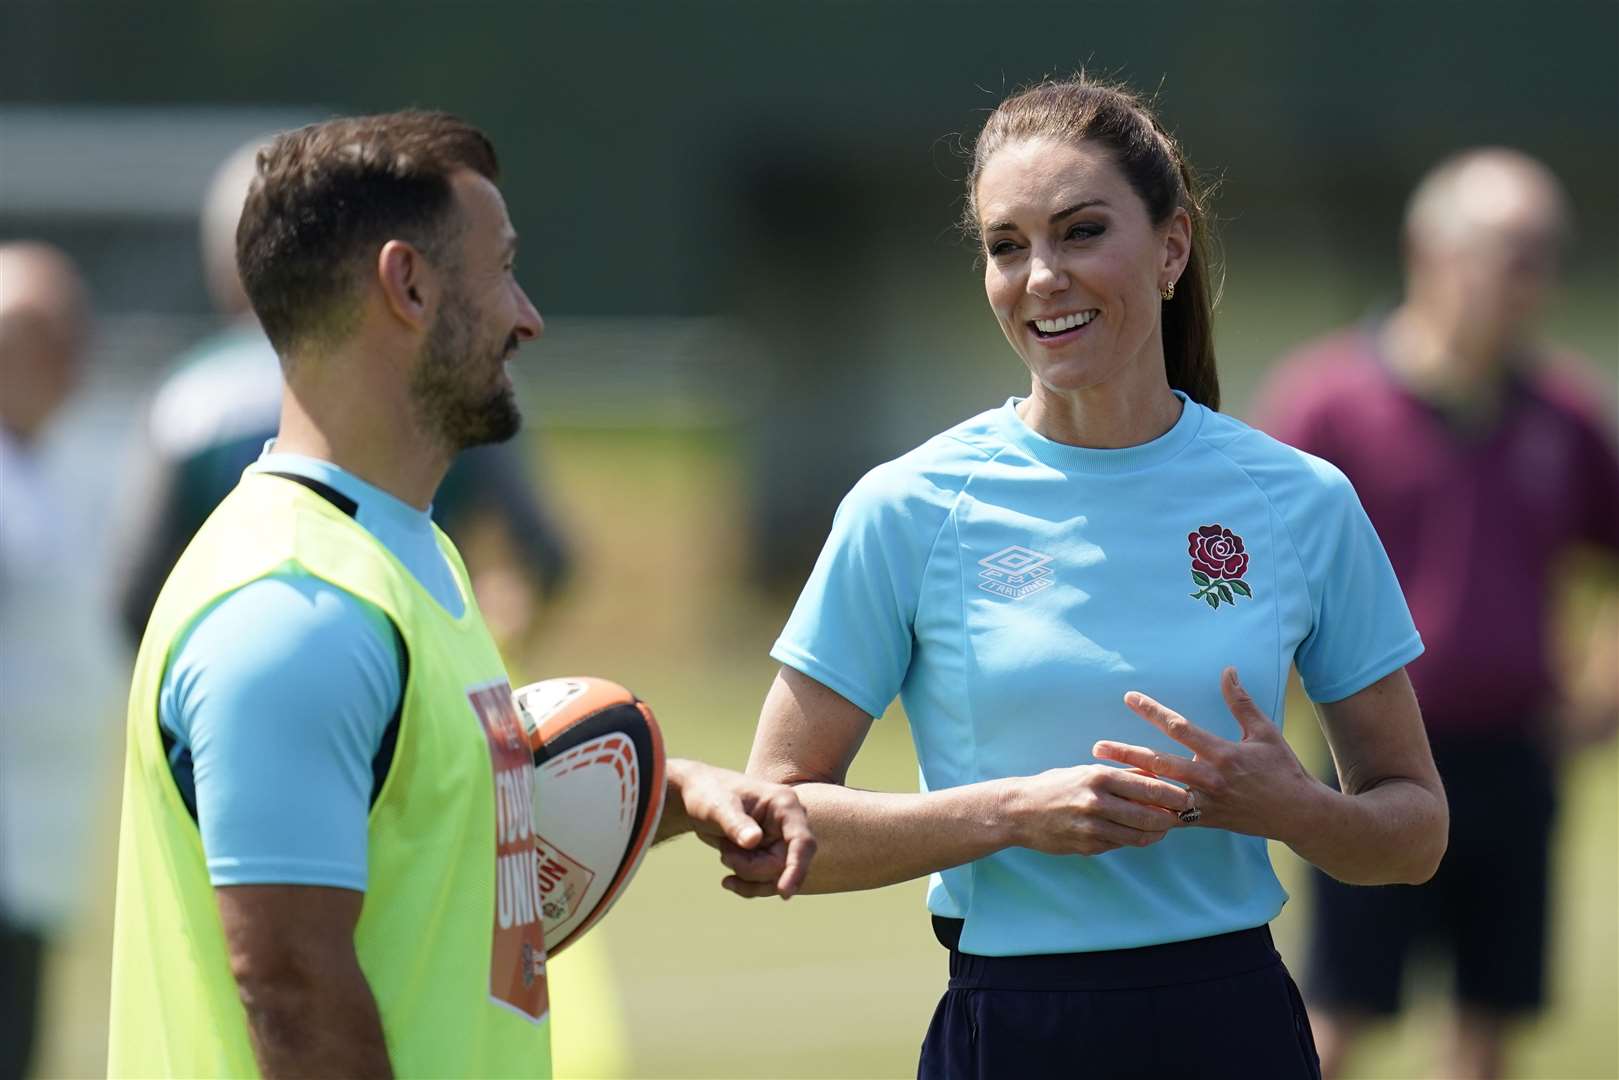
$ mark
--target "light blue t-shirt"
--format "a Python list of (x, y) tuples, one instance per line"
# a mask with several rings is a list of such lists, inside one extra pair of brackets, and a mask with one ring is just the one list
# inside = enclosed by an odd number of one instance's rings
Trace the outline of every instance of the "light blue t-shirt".
[[(1280, 722), (1289, 667), (1296, 664), (1314, 701), (1341, 700), (1406, 664), (1423, 649), (1388, 560), (1348, 481), (1335, 467), (1188, 400), (1173, 428), (1148, 444), (1113, 450), (1084, 449), (1047, 440), (1019, 419), (1015, 400), (959, 425), (864, 476), (842, 503), (826, 546), (772, 654), (878, 717), (898, 694), (909, 717), (924, 791), (1093, 762), (1092, 745), (1106, 739), (1190, 754), (1124, 707), (1123, 694), (1138, 689), (1226, 739), (1241, 735), (1218, 690), (1220, 671), (1233, 664), (1260, 708)], [(1265, 840), (1216, 829), (1188, 827), (1145, 849), (1122, 849), (1095, 856), (1052, 856), (1016, 847), (932, 876), (927, 902), (934, 914), (965, 919), (961, 949), (984, 956), (1128, 948), (1213, 935), (1265, 924), (1287, 899), (1269, 864)]]
[[(224, 596), (203, 612), (178, 638), (159, 690), (159, 716), (178, 785), (196, 814), (213, 885), (296, 884), (365, 889), (367, 877), (367, 821), (370, 804), (392, 750), (390, 730), (399, 713), (406, 659), (397, 631), (382, 610), (340, 588), (292, 565)], [(429, 515), (325, 461), (267, 450), (247, 471), (293, 474), (326, 486), (361, 525), (379, 539), (442, 607), (458, 618), (465, 607), (455, 577), (438, 545)]]

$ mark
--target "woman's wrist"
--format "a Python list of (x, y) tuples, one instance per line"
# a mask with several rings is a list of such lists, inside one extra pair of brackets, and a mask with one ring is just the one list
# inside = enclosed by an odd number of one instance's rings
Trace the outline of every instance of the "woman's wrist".
[(1299, 795), (1282, 818), (1279, 829), (1268, 838), (1285, 844), (1302, 857), (1310, 861), (1309, 850), (1319, 846), (1322, 840), (1328, 836), (1336, 821), (1341, 821), (1347, 808), (1346, 803), (1351, 797), (1343, 794), (1312, 776), (1306, 775)]
[(983, 816), (982, 829), (985, 840), (996, 851), (1011, 847), (1026, 846), (1027, 803), (1024, 786), (1016, 776), (983, 782), (986, 812)]

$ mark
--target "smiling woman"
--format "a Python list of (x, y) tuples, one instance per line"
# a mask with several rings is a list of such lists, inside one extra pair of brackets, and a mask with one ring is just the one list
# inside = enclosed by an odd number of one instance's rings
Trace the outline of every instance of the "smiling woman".
[[(784, 665), (764, 705), (749, 771), (796, 784), (821, 844), (806, 892), (866, 889), (931, 874), (928, 904), (952, 974), (922, 1049), (921, 1076), (1161, 1075), (1303, 1077), (1319, 1074), (1306, 1013), (1266, 929), (1286, 898), (1270, 867), (1265, 839), (1278, 839), (1337, 878), (1362, 883), (1425, 880), (1445, 847), (1446, 808), (1404, 667), (1422, 648), (1381, 545), (1340, 472), (1219, 414), (1201, 197), (1174, 141), (1130, 93), (1083, 79), (1040, 85), (1002, 102), (976, 140), (967, 215), (984, 261), (986, 299), (1009, 344), (1031, 374), (1030, 393), (966, 421), (864, 477), (843, 503), (818, 563), (772, 655)], [(925, 790), (913, 795), (849, 790), (844, 778), (871, 724), (900, 695), (911, 724)], [(1342, 774), (1342, 794), (1308, 776), (1274, 725), (1294, 664), (1315, 701)], [(737, 858), (738, 892), (768, 880), (771, 865)]]
[[(1074, 94), (1075, 83), (1046, 83), (1006, 100), (992, 115), (975, 143), (962, 226), (984, 251), (987, 296), (1008, 340), (1039, 379), (1043, 363), (1079, 337), (1089, 338), (1088, 351), (1122, 360), (1163, 359), (1169, 385), (1214, 410), (1220, 406), (1213, 340), (1206, 196), (1172, 136), (1126, 91), (1085, 82), (1088, 93)], [(1105, 315), (1113, 320), (1105, 342), (1074, 331)], [(1028, 349), (1031, 337), (1044, 349)]]

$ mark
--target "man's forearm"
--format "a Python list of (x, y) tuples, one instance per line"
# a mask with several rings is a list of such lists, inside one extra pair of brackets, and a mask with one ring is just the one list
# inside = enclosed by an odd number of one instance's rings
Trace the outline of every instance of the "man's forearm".
[(238, 987), (246, 1012), (255, 1056), (264, 1077), (319, 1076), (387, 1078), (393, 1075), (377, 1005), (357, 960), (349, 960), (339, 971), (285, 972), (259, 977), (239, 972)]
[(666, 763), (666, 779), (664, 805), (654, 840), (655, 844), (692, 831), (693, 823), (684, 808), (681, 792), (690, 769), (693, 763), (686, 759), (670, 757)]

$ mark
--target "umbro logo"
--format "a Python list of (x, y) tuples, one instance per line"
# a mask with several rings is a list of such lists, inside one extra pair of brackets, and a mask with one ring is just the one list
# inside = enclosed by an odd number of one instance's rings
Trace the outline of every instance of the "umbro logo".
[(981, 566), (979, 588), (993, 594), (1013, 599), (1018, 599), (1043, 590), (1054, 584), (1053, 571), (1046, 565), (1052, 561), (1052, 557), (1015, 544), (978, 561)]

